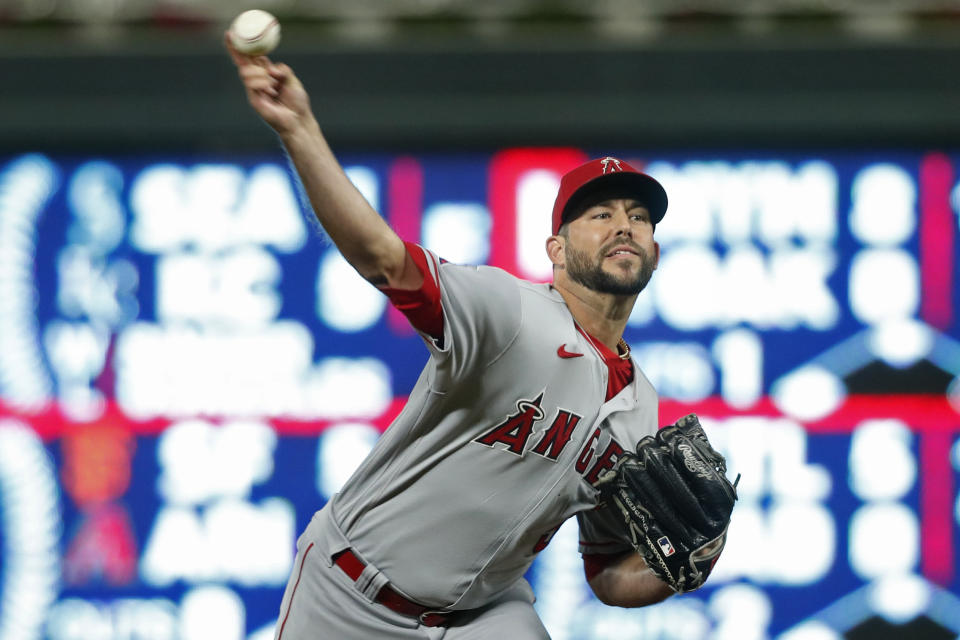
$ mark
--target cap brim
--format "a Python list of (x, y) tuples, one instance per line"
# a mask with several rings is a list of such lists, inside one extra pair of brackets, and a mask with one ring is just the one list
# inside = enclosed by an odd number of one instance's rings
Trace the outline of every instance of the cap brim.
[(646, 174), (625, 172), (618, 172), (597, 177), (578, 188), (570, 197), (564, 207), (562, 218), (562, 223), (568, 222), (570, 213), (578, 208), (589, 199), (610, 192), (610, 197), (632, 197), (644, 204), (650, 213), (651, 220), (655, 225), (662, 220), (666, 212), (668, 204), (666, 191), (658, 181)]

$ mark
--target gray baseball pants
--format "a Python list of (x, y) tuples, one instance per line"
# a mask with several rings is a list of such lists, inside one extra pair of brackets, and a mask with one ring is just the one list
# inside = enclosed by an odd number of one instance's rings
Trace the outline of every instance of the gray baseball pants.
[(418, 640), (504, 640), (548, 640), (549, 636), (533, 607), (533, 595), (528, 582), (521, 580), (496, 600), (483, 607), (456, 615), (447, 627), (428, 627), (420, 624), (416, 618), (398, 613), (372, 600), (345, 572), (329, 560), (336, 549), (326, 548), (323, 537), (309, 535), (320, 519), (329, 517), (329, 508), (318, 513), (297, 544), (298, 550), (293, 569), (282, 600), (281, 609), (275, 632), (275, 640), (374, 640), (382, 638)]

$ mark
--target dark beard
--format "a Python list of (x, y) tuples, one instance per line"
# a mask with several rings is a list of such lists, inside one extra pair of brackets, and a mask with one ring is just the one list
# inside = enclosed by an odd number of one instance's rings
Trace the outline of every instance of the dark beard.
[(623, 296), (639, 294), (646, 286), (652, 276), (654, 267), (647, 253), (637, 246), (636, 250), (641, 259), (641, 267), (635, 278), (628, 280), (622, 280), (607, 272), (602, 269), (602, 262), (592, 263), (586, 254), (573, 249), (568, 245), (566, 249), (566, 267), (569, 277), (574, 281), (588, 288), (601, 293)]

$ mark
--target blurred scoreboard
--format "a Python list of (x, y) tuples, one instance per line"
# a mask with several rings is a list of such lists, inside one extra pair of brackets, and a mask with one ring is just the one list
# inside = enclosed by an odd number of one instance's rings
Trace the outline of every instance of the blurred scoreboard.
[[(428, 356), (420, 340), (384, 297), (358, 276), (317, 228), (283, 156), (257, 157), (52, 157), (33, 153), (0, 160), (0, 640), (257, 640), (271, 638), (298, 533), (345, 480), (398, 412)], [(640, 611), (609, 608), (592, 598), (582, 574), (575, 521), (566, 523), (529, 571), (541, 614), (555, 640), (596, 640), (605, 638), (837, 640), (841, 638), (954, 638), (960, 635), (960, 380), (958, 229), (960, 156), (942, 152), (637, 154), (628, 150), (619, 155), (662, 180), (670, 196), (670, 211), (656, 231), (663, 259), (629, 320), (625, 338), (661, 396), (662, 424), (695, 410), (742, 483), (727, 548), (706, 588)], [(403, 238), (421, 243), (452, 262), (497, 265), (530, 280), (547, 281), (552, 273), (543, 248), (560, 174), (597, 153), (557, 148), (504, 150), (495, 154), (349, 155), (340, 158), (354, 184)]]

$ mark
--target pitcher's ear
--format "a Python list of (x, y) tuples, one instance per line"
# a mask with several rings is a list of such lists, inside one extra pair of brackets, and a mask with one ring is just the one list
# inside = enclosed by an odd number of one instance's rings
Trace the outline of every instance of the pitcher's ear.
[(565, 245), (566, 239), (560, 235), (554, 235), (547, 238), (545, 246), (546, 252), (548, 257), (554, 266), (563, 265), (565, 262)]

